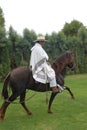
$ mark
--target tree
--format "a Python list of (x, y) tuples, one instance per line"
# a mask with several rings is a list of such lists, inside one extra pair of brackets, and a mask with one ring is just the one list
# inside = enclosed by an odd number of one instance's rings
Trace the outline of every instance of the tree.
[(87, 72), (87, 31), (86, 27), (82, 26), (79, 30), (78, 34), (79, 46), (79, 67), (81, 71), (82, 73), (82, 71)]
[(37, 37), (35, 32), (32, 30), (31, 31), (26, 28), (23, 30), (23, 37), (21, 45), (23, 46), (20, 46), (21, 53), (22, 63), (26, 61), (28, 66), (29, 62), (29, 60), (31, 51), (30, 51), (32, 46), (34, 45), (34, 42), (33, 42), (36, 38)]
[[(6, 36), (5, 23), (5, 22), (2, 9), (1, 8), (0, 6), (0, 53), (2, 53), (2, 50), (4, 46), (5, 48), (6, 37), (4, 36)], [(0, 58), (1, 60), (1, 56), (0, 54)]]
[(8, 56), (9, 52), (8, 54), (8, 48), (6, 34), (5, 25), (5, 21), (2, 9), (0, 7), (0, 79), (5, 77), (5, 76), (8, 72), (10, 68), (9, 64), (10, 66), (9, 61), (9, 54)]
[[(52, 60), (53, 60), (58, 56), (56, 52), (57, 47), (56, 49), (57, 39), (57, 33), (55, 32), (54, 31), (51, 35), (47, 35), (46, 33), (46, 39), (48, 40), (46, 44), (45, 43), (45, 47), (44, 47), (49, 56), (49, 61), (52, 62)], [(58, 51), (57, 50), (57, 52), (58, 52)]]
[(2, 9), (0, 6), (0, 27), (4, 27), (5, 25), (5, 21)]
[(10, 61), (11, 65), (10, 63), (11, 70), (12, 69), (18, 66), (20, 62), (19, 58), (20, 60), (19, 56), (18, 47), (18, 45), (21, 39), (21, 38), (13, 28), (11, 25), (8, 32), (8, 41), (9, 51)]
[(71, 23), (65, 23), (64, 28), (62, 30), (66, 36), (77, 36), (79, 30), (81, 26), (82, 26), (84, 25), (80, 22), (76, 20), (72, 20), (74, 21), (71, 21)]

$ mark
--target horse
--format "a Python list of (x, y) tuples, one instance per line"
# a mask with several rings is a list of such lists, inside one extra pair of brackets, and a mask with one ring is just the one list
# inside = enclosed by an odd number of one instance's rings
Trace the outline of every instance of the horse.
[[(19, 95), (20, 97), (20, 102), (23, 107), (27, 113), (28, 115), (32, 115), (32, 113), (27, 107), (25, 103), (26, 90), (29, 89), (34, 91), (41, 92), (52, 91), (52, 89), (50, 87), (49, 83), (44, 84), (39, 82), (36, 82), (33, 77), (32, 75), (32, 71), (30, 67), (25, 66), (22, 66), (18, 67), (9, 72), (6, 77), (3, 84), (2, 93), (3, 98), (4, 96), (4, 101), (0, 109), (0, 120), (4, 120), (5, 115), (7, 108), (11, 102), (12, 103)], [(74, 61), (74, 55), (71, 51), (67, 51), (65, 52), (58, 57), (51, 65), (51, 66), (54, 70), (56, 75), (56, 79), (57, 83), (61, 85), (62, 86), (62, 90), (66, 90), (69, 91), (70, 94), (73, 99), (74, 99), (74, 96), (69, 87), (65, 86), (64, 85), (64, 80), (66, 73), (66, 68), (68, 67), (72, 70), (76, 69), (75, 68)], [(61, 92), (55, 93), (51, 92), (51, 94), (48, 106), (48, 113), (52, 113), (51, 108), (52, 103), (55, 97), (58, 93), (60, 93)], [(8, 90), (8, 86), (10, 87), (12, 92), (10, 96), (9, 97)]]

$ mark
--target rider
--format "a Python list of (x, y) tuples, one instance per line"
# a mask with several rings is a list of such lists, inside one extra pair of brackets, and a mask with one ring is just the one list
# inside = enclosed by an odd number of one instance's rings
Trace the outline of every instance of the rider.
[(47, 54), (43, 48), (43, 46), (47, 40), (44, 39), (46, 38), (42, 35), (40, 35), (36, 38), (38, 39), (34, 41), (35, 43), (35, 44), (31, 49), (30, 65), (31, 68), (32, 66), (33, 78), (36, 80), (34, 81), (40, 82), (46, 84), (46, 83), (50, 83), (50, 87), (51, 87), (53, 92), (58, 93), (59, 91), (59, 85), (57, 85), (56, 79), (55, 72), (47, 62), (48, 58), (49, 58)]

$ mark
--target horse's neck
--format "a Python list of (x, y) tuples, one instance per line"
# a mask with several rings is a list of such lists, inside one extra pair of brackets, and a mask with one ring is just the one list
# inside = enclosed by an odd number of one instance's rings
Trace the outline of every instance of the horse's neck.
[(61, 74), (64, 78), (66, 74), (66, 67), (61, 71)]
[(52, 67), (55, 71), (56, 75), (57, 75), (61, 74), (64, 78), (65, 77), (66, 71), (66, 65), (59, 63), (61, 62), (57, 63), (59, 62), (54, 62), (52, 65)]

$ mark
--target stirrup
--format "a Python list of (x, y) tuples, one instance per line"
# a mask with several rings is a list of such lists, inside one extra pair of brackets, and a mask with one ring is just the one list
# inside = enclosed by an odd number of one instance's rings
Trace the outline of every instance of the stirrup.
[(59, 92), (61, 92), (65, 89), (63, 87), (58, 84), (57, 85), (58, 89), (59, 87)]

